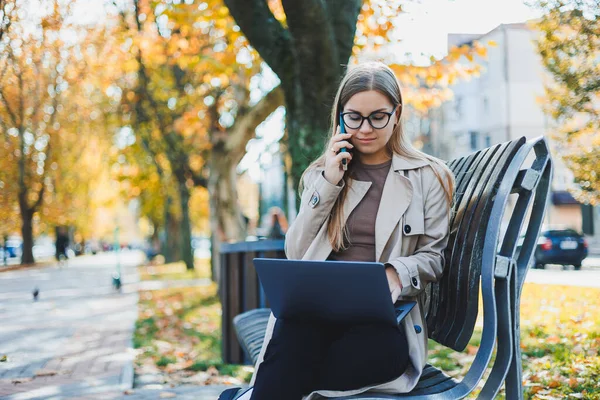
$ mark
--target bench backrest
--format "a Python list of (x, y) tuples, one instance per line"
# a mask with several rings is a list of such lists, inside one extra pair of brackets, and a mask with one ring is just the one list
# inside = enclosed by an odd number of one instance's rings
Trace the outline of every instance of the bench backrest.
[(483, 149), (467, 156), (453, 160), (447, 163), (455, 175), (456, 184), (449, 242), (445, 252), (446, 263), (443, 276), (439, 282), (429, 285), (427, 290), (428, 298), (426, 309), (429, 337), (441, 344), (459, 351), (464, 350), (472, 335), (478, 313), (480, 281), (482, 268), (483, 250), (487, 235), (488, 239), (495, 235), (488, 234), (492, 230), (501, 231), (501, 220), (491, 220), (491, 211), (500, 186), (513, 190), (513, 182), (509, 185), (503, 184), (503, 180), (516, 178), (506, 176), (506, 172), (521, 148), (527, 142), (522, 138)]

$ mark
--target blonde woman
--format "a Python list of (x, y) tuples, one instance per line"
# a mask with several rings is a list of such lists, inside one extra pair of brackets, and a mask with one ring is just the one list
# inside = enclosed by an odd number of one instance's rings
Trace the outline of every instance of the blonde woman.
[[(318, 394), (327, 397), (340, 397), (371, 391), (391, 394), (409, 392), (417, 383), (427, 359), (427, 335), (423, 308), (426, 285), (441, 278), (444, 264), (443, 252), (448, 241), (450, 212), (455, 178), (443, 162), (413, 148), (402, 132), (400, 121), (403, 105), (399, 84), (392, 70), (382, 63), (364, 63), (350, 69), (342, 81), (336, 97), (332, 117), (331, 137), (324, 152), (304, 173), (300, 212), (286, 234), (285, 251), (289, 259), (381, 262), (385, 264), (391, 299), (416, 300), (418, 304), (397, 328), (364, 323), (342, 324), (309, 323), (290, 320), (276, 320), (272, 314), (251, 386), (240, 398), (258, 400), (284, 399), (289, 400), (312, 399)], [(341, 133), (339, 121), (344, 122), (346, 134)]]

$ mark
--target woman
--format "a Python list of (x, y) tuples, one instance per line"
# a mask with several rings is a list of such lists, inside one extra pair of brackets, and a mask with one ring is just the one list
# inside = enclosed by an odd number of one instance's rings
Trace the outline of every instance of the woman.
[[(427, 358), (427, 335), (424, 317), (424, 289), (431, 282), (437, 281), (442, 274), (444, 261), (443, 252), (448, 241), (450, 212), (454, 187), (453, 175), (443, 162), (414, 149), (403, 136), (400, 121), (403, 107), (399, 84), (391, 69), (380, 63), (365, 63), (350, 69), (340, 85), (332, 114), (332, 134), (325, 151), (304, 173), (300, 212), (286, 234), (285, 251), (289, 259), (320, 260), (375, 261), (385, 263), (392, 302), (400, 299), (417, 300), (418, 304), (397, 328), (371, 324), (312, 324), (289, 320), (277, 320), (271, 315), (262, 349), (251, 385), (253, 389), (246, 392), (241, 398), (257, 400), (314, 398), (317, 393), (326, 397), (339, 397), (361, 393), (369, 390), (386, 393), (408, 393), (417, 383)], [(339, 120), (345, 124), (346, 135), (341, 133)]]

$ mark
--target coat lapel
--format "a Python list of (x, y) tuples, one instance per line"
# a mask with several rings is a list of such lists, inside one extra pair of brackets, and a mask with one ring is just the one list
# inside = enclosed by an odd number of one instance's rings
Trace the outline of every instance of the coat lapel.
[(402, 171), (397, 171), (392, 168), (389, 172), (385, 183), (376, 219), (375, 231), (376, 261), (379, 261), (385, 246), (397, 225), (401, 217), (407, 209), (412, 199), (413, 192), (413, 188), (410, 180), (403, 175)]
[(350, 188), (348, 194), (347, 200), (344, 205), (344, 225), (345, 225), (349, 216), (354, 209), (360, 202), (364, 197), (372, 184), (372, 182), (366, 182), (362, 181), (352, 180)]

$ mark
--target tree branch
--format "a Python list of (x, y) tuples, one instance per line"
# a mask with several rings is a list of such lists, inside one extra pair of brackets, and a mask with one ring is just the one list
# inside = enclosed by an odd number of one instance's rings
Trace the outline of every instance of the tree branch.
[(2, 10), (3, 18), (7, 18), (6, 26), (5, 24), (4, 26), (4, 21), (0, 21), (0, 40), (2, 40), (3, 35), (7, 33), (10, 27), (12, 21), (11, 20), (11, 13), (7, 14), (6, 10), (8, 5), (8, 1), (4, 0), (0, 0), (0, 10)]
[(194, 173), (194, 172), (190, 170), (192, 181), (195, 187), (200, 187), (207, 188), (208, 186), (208, 180), (200, 173)]
[[(10, 117), (14, 127), (18, 126), (17, 121), (17, 117), (15, 112), (11, 109), (7, 99), (4, 93), (2, 86), (0, 86), (0, 100), (6, 109)], [(14, 57), (14, 55), (10, 49), (9, 47), (8, 56), (8, 57), (15, 61), (13, 57)], [(4, 73), (5, 69), (2, 74), (3, 75), (5, 74)], [(8, 66), (8, 61), (7, 64)], [(16, 69), (15, 72), (16, 74)]]
[(282, 88), (278, 86), (265, 95), (258, 103), (240, 115), (236, 117), (234, 124), (229, 130), (225, 146), (226, 150), (234, 154), (243, 153), (249, 140), (254, 137), (256, 128), (271, 114), (280, 106), (284, 105), (284, 94)]
[(260, 54), (270, 67), (281, 79), (288, 74), (295, 60), (290, 33), (279, 23), (270, 10), (265, 0), (225, 0), (225, 3), (237, 23), (250, 43)]
[(31, 213), (34, 213), (42, 203), (46, 188), (46, 186), (42, 181), (42, 186), (39, 192), (38, 193), (38, 197), (36, 201), (29, 209)]
[(11, 109), (7, 101), (3, 92), (2, 88), (0, 88), (0, 100), (6, 109), (9, 115), (14, 126), (18, 125), (17, 124), (16, 116), (12, 110)]

